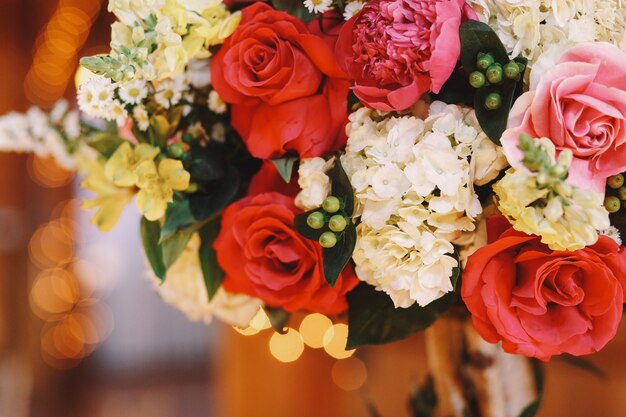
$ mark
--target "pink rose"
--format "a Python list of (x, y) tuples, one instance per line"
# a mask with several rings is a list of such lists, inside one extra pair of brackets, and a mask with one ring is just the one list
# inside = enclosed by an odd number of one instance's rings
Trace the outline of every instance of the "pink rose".
[(518, 165), (523, 157), (517, 146), (521, 132), (534, 137), (547, 137), (554, 143), (558, 153), (561, 149), (571, 149), (574, 157), (570, 171), (569, 182), (583, 188), (592, 188), (604, 194), (606, 178), (626, 170), (626, 54), (615, 46), (607, 43), (586, 43), (575, 46), (562, 55), (555, 67), (543, 74), (535, 90), (524, 94), (515, 102), (509, 117), (508, 130), (504, 132), (501, 140), (504, 151), (510, 163), (514, 166)]
[(514, 230), (503, 216), (493, 216), (488, 222), (489, 243), (470, 256), (463, 272), (461, 294), (466, 305), (471, 314), (474, 327), (481, 336), (490, 343), (502, 342), (503, 349), (507, 352), (548, 360), (551, 356), (563, 353), (582, 355), (599, 351), (615, 336), (622, 314), (626, 276), (626, 250), (609, 237), (601, 236), (596, 244), (577, 251), (553, 251), (540, 242), (540, 237), (529, 235)]
[(416, 103), (422, 95), (430, 90), (437, 94), (453, 72), (460, 55), (459, 27), (463, 21), (476, 18), (476, 14), (464, 0), (374, 0), (365, 4), (362, 10), (345, 24), (340, 32), (336, 53), (340, 66), (351, 76), (355, 83), (353, 90), (356, 96), (369, 107), (386, 111), (406, 109)]

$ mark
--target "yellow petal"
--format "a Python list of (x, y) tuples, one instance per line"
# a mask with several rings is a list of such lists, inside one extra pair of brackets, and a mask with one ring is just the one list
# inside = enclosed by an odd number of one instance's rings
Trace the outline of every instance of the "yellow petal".
[(134, 154), (130, 142), (125, 142), (120, 145), (107, 162), (105, 166), (105, 174), (106, 178), (118, 186), (122, 186), (129, 187), (135, 185), (136, 180), (136, 176), (133, 171), (134, 159)]
[(139, 144), (135, 146), (134, 155), (136, 163), (146, 160), (151, 160), (155, 158), (160, 152), (159, 148), (146, 144)]
[(190, 174), (185, 170), (181, 161), (167, 158), (161, 161), (158, 168), (159, 174), (165, 183), (173, 189), (179, 191), (183, 191), (188, 188), (190, 180)]
[(158, 187), (159, 177), (156, 165), (153, 160), (147, 160), (140, 163), (136, 168), (134, 172), (138, 178), (136, 183), (139, 188), (144, 189)]
[[(143, 189), (138, 192), (137, 199), (137, 206), (141, 214), (143, 214), (148, 220), (153, 221), (157, 220), (164, 216), (167, 207), (167, 203), (173, 199), (173, 194), (171, 188), (167, 194), (168, 189), (151, 189), (149, 190)], [(165, 195), (160, 192), (164, 190)]]

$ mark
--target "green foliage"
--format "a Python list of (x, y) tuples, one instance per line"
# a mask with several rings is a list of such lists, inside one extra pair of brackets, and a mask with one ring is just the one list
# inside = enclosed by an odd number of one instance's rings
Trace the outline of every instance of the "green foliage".
[(282, 179), (288, 184), (291, 180), (295, 163), (299, 159), (296, 157), (285, 157), (280, 159), (274, 159), (270, 160), (274, 165), (279, 173)]
[(88, 138), (87, 144), (92, 148), (102, 155), (107, 161), (117, 149), (125, 140), (117, 135), (105, 132), (99, 132)]
[(589, 360), (584, 358), (565, 354), (557, 357), (557, 359), (572, 366), (576, 367), (590, 374), (603, 381), (608, 381), (608, 375), (599, 367)]
[(356, 243), (357, 236), (356, 227), (353, 223), (350, 223), (346, 229), (340, 236), (335, 246), (331, 248), (323, 248), (324, 270), (325, 278), (329, 285), (334, 286), (341, 273), (352, 257)]
[(273, 307), (266, 306), (264, 309), (269, 319), (271, 324), (275, 331), (281, 334), (286, 334), (285, 328), (290, 318), (290, 313), (282, 309)]
[(458, 299), (457, 293), (450, 293), (424, 307), (414, 305), (408, 308), (395, 308), (393, 302), (389, 296), (383, 292), (376, 291), (374, 287), (362, 282), (353, 292), (348, 293), (349, 315), (349, 323), (348, 348), (353, 348), (364, 345), (384, 344), (403, 339), (415, 333), (425, 330), (447, 310), (450, 305)]
[(162, 280), (164, 280), (166, 276), (166, 268), (164, 264), (161, 249), (159, 245), (159, 237), (161, 233), (159, 221), (150, 221), (142, 217), (140, 229), (142, 242), (146, 256), (156, 276)]
[(162, 255), (162, 260), (166, 269), (168, 269), (173, 265), (183, 252), (192, 237), (193, 232), (189, 231), (181, 231), (172, 235), (159, 243)]
[(343, 168), (340, 159), (338, 158), (329, 176), (331, 184), (331, 195), (337, 197), (343, 201), (343, 209), (347, 217), (352, 217), (354, 210), (354, 195), (353, 188), (348, 177)]
[[(501, 136), (507, 125), (509, 113), (515, 98), (521, 93), (523, 86), (523, 81), (521, 76), (517, 79), (506, 78), (496, 84), (487, 83), (476, 90), (474, 97), (474, 106), (477, 118), (482, 128), (490, 139), (499, 146)], [(477, 59), (480, 54), (490, 53), (495, 60), (496, 64), (505, 65), (511, 61), (505, 48), (495, 32), (486, 24), (471, 20), (462, 24), (460, 30), (461, 52), (461, 60), (463, 71), (467, 76), (475, 71), (480, 70), (477, 66)], [(493, 93), (498, 93), (502, 98), (501, 105), (496, 109), (489, 109), (485, 108), (486, 97)], [(458, 78), (451, 78), (451, 87), (444, 86), (444, 91), (460, 87)], [(526, 66), (527, 60), (523, 58), (516, 58), (515, 61)], [(466, 80), (466, 86), (464, 90), (471, 89)]]
[(535, 384), (537, 389), (538, 395), (535, 401), (531, 402), (522, 412), (518, 417), (535, 417), (538, 411), (542, 401), (544, 392), (544, 381), (543, 369), (536, 359), (533, 363), (533, 371), (535, 379)]
[(213, 298), (222, 284), (224, 277), (224, 273), (217, 261), (216, 253), (213, 247), (213, 244), (219, 233), (220, 227), (220, 223), (218, 218), (206, 224), (200, 231), (201, 243), (199, 254), (199, 259), (209, 300)]
[(301, 1), (285, 0), (272, 0), (271, 2), (273, 7), (278, 10), (286, 12), (290, 14), (307, 23), (315, 18), (315, 14), (309, 12), (308, 10)]

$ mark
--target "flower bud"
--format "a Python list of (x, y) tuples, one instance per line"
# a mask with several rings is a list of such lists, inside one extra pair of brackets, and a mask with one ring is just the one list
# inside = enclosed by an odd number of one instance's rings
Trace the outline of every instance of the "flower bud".
[(502, 103), (501, 95), (495, 92), (493, 93), (488, 94), (485, 100), (485, 108), (488, 110), (496, 110), (500, 108)]
[(504, 66), (504, 73), (507, 79), (516, 79), (520, 74), (520, 69), (516, 62), (512, 61), (511, 61)]
[(312, 212), (307, 218), (307, 225), (313, 229), (317, 230), (322, 228), (325, 224), (325, 218), (322, 212)]
[(319, 239), (319, 242), (322, 247), (327, 249), (332, 248), (336, 245), (337, 241), (337, 239), (336, 235), (332, 232), (323, 232)]
[(178, 159), (182, 157), (184, 153), (184, 150), (182, 146), (178, 143), (173, 143), (168, 146), (168, 154), (172, 157), (176, 159)]
[(485, 76), (482, 72), (478, 71), (475, 71), (471, 73), (469, 77), (469, 81), (470, 85), (474, 88), (480, 88), (484, 86), (486, 81), (486, 77)]
[(333, 196), (330, 196), (325, 199), (322, 204), (323, 209), (327, 212), (333, 214), (331, 213), (336, 213), (341, 208), (340, 206), (340, 202), (338, 198)]
[(625, 179), (623, 175), (622, 174), (619, 174), (612, 176), (607, 179), (607, 184), (610, 188), (614, 189), (618, 189), (622, 187), (624, 185)]
[(334, 215), (330, 218), (329, 223), (329, 228), (334, 232), (343, 232), (346, 228), (348, 223), (345, 217), (341, 215)]
[(490, 53), (483, 54), (479, 53), (476, 64), (477, 67), (482, 70), (485, 70), (495, 63), (495, 61), (493, 57)]
[(614, 196), (607, 196), (604, 201), (604, 206), (610, 214), (611, 213), (615, 213), (619, 211), (621, 207), (621, 203), (620, 199)]
[(626, 201), (626, 187), (622, 187), (617, 190), (618, 197), (623, 201)]
[(502, 82), (503, 76), (503, 70), (501, 65), (497, 63), (488, 68), (486, 71), (486, 77), (489, 82), (493, 84), (497, 84), (501, 82)]

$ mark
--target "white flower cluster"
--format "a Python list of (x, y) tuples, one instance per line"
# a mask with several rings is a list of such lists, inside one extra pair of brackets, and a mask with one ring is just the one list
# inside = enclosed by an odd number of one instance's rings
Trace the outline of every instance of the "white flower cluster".
[(351, 114), (347, 130), (349, 138), (342, 163), (355, 190), (356, 214), (361, 220), (354, 257), (358, 277), (390, 295), (397, 307), (410, 307), (415, 301), (423, 307), (452, 290), (451, 277), (458, 262), (454, 255), (454, 240), (461, 237), (463, 231), (475, 230), (474, 220), (483, 210), (474, 189), (474, 184), (483, 184), (492, 180), (507, 163), (501, 152), (480, 129), (473, 111), (435, 101), (430, 107), (430, 116), (424, 120), (412, 115), (398, 117), (382, 114), (370, 109), (362, 108)]
[(167, 110), (190, 97), (187, 78), (183, 76), (172, 79), (168, 79), (158, 82), (148, 82), (138, 79), (127, 82), (113, 82), (110, 78), (100, 77), (91, 78), (80, 86), (77, 96), (78, 103), (80, 110), (88, 116), (108, 121), (115, 121), (119, 126), (123, 126), (131, 115), (140, 130), (145, 131), (149, 128), (149, 113), (146, 107), (149, 101), (153, 100), (156, 105)]
[(301, 159), (298, 174), (298, 183), (302, 191), (296, 196), (295, 201), (296, 206), (305, 211), (313, 210), (320, 207), (328, 195), (330, 188), (330, 179), (327, 174), (331, 169), (334, 163), (334, 158), (327, 161), (320, 157)]
[(0, 150), (7, 152), (20, 152), (28, 153), (32, 152), (42, 157), (53, 157), (62, 166), (68, 169), (75, 169), (75, 160), (70, 151), (73, 143), (80, 137), (81, 133), (80, 121), (78, 112), (69, 110), (68, 103), (63, 99), (57, 103), (49, 115), (36, 107), (30, 108), (25, 114), (13, 113), (0, 117)]
[(261, 306), (261, 301), (242, 294), (231, 294), (220, 288), (210, 302), (198, 257), (200, 242), (199, 236), (195, 235), (191, 240), (181, 255), (168, 271), (166, 280), (162, 283), (152, 272), (149, 267), (149, 278), (154, 282), (154, 287), (165, 302), (182, 311), (191, 320), (204, 322), (208, 324), (212, 321), (213, 316), (228, 324), (246, 328)]
[(496, 32), (512, 56), (522, 55), (528, 58), (531, 67), (538, 57), (551, 45), (563, 42), (572, 43), (600, 41), (606, 41), (617, 45), (622, 41), (626, 27), (626, 4), (621, 0), (467, 0), (479, 16), (480, 20), (489, 24)]

